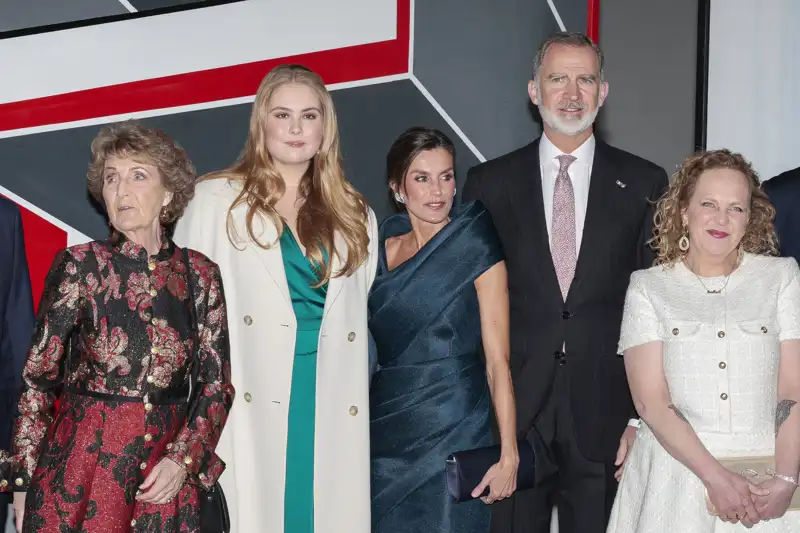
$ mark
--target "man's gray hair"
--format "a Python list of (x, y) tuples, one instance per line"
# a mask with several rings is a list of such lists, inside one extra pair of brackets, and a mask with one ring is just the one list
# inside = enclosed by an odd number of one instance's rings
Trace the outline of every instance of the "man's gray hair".
[(604, 81), (604, 57), (602, 52), (598, 46), (587, 36), (583, 33), (577, 32), (558, 32), (549, 36), (540, 46), (534, 59), (533, 72), (533, 80), (538, 82), (537, 78), (539, 71), (547, 52), (552, 45), (563, 45), (581, 47), (588, 47), (593, 50), (597, 58), (599, 68), (600, 82)]

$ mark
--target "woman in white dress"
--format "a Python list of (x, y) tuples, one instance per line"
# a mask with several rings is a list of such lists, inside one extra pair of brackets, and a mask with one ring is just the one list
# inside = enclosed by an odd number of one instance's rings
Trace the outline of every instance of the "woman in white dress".
[[(773, 224), (774, 210), (759, 186), (758, 176), (741, 156), (722, 150), (698, 154), (688, 159), (674, 176), (669, 190), (657, 206), (653, 244), (658, 254), (655, 267), (633, 273), (629, 286), (619, 344), (634, 401), (643, 422), (624, 468), (608, 529), (609, 533), (709, 533), (743, 531), (742, 524), (757, 532), (800, 533), (800, 510), (787, 510), (796, 488), (800, 466), (800, 348), (800, 269), (793, 258), (778, 258)], [(759, 485), (724, 467), (720, 460), (738, 457), (766, 457), (773, 461), (774, 475)], [(718, 515), (708, 512), (706, 494)]]

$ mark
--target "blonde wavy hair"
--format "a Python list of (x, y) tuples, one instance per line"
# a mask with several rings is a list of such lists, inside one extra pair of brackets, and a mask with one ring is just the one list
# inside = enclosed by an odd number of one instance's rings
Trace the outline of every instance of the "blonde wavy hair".
[(678, 241), (687, 233), (683, 221), (683, 214), (687, 208), (696, 188), (699, 178), (709, 170), (724, 168), (735, 170), (744, 175), (748, 182), (750, 191), (750, 202), (747, 225), (739, 246), (740, 250), (755, 254), (778, 255), (778, 242), (773, 223), (775, 215), (775, 209), (761, 188), (759, 177), (748, 161), (740, 154), (724, 149), (697, 153), (685, 160), (682, 166), (672, 177), (668, 191), (658, 201), (654, 218), (654, 237), (649, 241), (656, 253), (655, 265), (671, 265), (682, 259), (686, 254), (678, 247)]
[[(242, 183), (242, 191), (229, 208), (228, 219), (228, 236), (233, 245), (236, 241), (231, 212), (243, 203), (248, 206), (246, 225), (249, 238), (260, 247), (267, 249), (276, 245), (278, 240), (266, 244), (256, 237), (253, 227), (254, 218), (263, 216), (273, 223), (280, 237), (285, 223), (274, 207), (286, 190), (284, 180), (275, 167), (267, 148), (266, 123), (270, 99), (280, 87), (287, 84), (300, 84), (310, 87), (318, 97), (322, 107), (323, 135), (321, 146), (300, 182), (298, 192), (303, 201), (298, 213), (297, 226), (299, 239), (306, 247), (308, 256), (317, 267), (319, 282), (317, 286), (323, 285), (333, 277), (351, 275), (367, 259), (369, 239), (367, 230), (368, 216), (367, 202), (345, 178), (342, 166), (338, 127), (333, 101), (322, 80), (316, 73), (301, 65), (288, 64), (274, 67), (261, 82), (252, 110), (247, 140), (241, 156), (229, 169), (209, 174), (200, 179), (225, 178)], [(335, 249), (334, 234), (339, 234), (346, 243), (346, 257), (341, 256), (342, 251)], [(332, 272), (334, 253), (343, 264), (339, 272)], [(323, 261), (326, 252), (330, 260)]]

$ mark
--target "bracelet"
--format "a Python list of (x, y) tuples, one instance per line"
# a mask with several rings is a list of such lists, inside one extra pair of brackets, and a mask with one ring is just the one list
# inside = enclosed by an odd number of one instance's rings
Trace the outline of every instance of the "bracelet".
[(796, 478), (794, 477), (782, 475), (783, 474), (774, 473), (772, 476), (779, 479), (783, 480), (795, 486), (798, 486), (798, 482)]

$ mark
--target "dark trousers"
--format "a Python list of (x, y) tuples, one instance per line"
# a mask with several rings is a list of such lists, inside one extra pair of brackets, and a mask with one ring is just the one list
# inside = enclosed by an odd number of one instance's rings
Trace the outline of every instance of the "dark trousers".
[(549, 533), (553, 505), (558, 509), (559, 533), (605, 533), (617, 485), (613, 476), (614, 464), (598, 463), (587, 460), (578, 449), (572, 423), (572, 410), (581, 406), (570, 406), (568, 372), (567, 365), (558, 367), (551, 395), (529, 436), (537, 456), (537, 482), (533, 489), (518, 492), (507, 500), (493, 504), (492, 533)]

